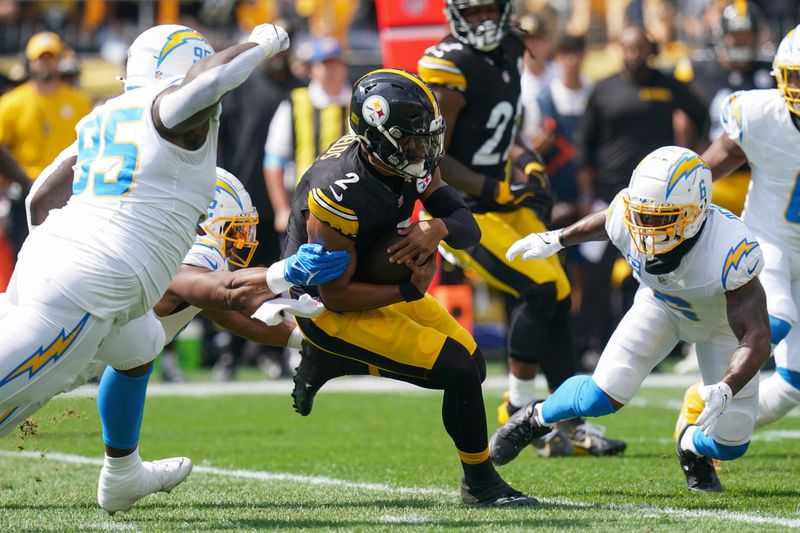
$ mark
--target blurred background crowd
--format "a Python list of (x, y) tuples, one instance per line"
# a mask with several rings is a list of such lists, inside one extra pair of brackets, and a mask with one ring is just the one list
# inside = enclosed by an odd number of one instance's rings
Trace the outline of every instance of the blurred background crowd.
[[(364, 73), (383, 64), (378, 11), (384, 9), (424, 10), (444, 0), (0, 0), (0, 292), (6, 287), (17, 252), (27, 233), (23, 200), (32, 180), (74, 139), (74, 125), (95, 104), (123, 90), (116, 78), (122, 72), (129, 44), (143, 30), (161, 23), (182, 23), (200, 30), (218, 50), (245, 39), (255, 25), (270, 21), (288, 28), (292, 37), (292, 49), (268, 61), (262, 69), (222, 101), (219, 165), (240, 177), (260, 212), (259, 247), (252, 265), (268, 265), (279, 257), (294, 185), (319, 153), (346, 131), (351, 83)], [(800, 19), (800, 0), (515, 0), (515, 25), (525, 32), (528, 53), (522, 84), (522, 139), (544, 157), (557, 199), (551, 227), (559, 227), (608, 204), (628, 180), (636, 162), (658, 145), (679, 144), (700, 151), (720, 134), (717, 113), (721, 100), (739, 89), (767, 89), (775, 86), (769, 67), (777, 43)], [(575, 356), (584, 370), (590, 370), (637, 288), (626, 263), (613, 248), (600, 243), (573, 248), (564, 258), (573, 287), (572, 309)], [(243, 341), (199, 321), (188, 326), (160, 363), (163, 379), (181, 380), (181, 370), (213, 365), (215, 379), (231, 380), (241, 364), (257, 364), (272, 378), (291, 374), (290, 354)], [(435, 294), (474, 332), (483, 352), (505, 359), (505, 303), (475, 275), (444, 264)], [(714, 202), (740, 213), (749, 178), (746, 168), (715, 185)], [(442, 25), (434, 42), (447, 33)]]

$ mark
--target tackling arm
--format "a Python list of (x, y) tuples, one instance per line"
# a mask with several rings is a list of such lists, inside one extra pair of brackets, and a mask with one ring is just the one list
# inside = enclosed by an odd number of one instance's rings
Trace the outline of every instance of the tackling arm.
[(712, 173), (712, 179), (717, 180), (726, 176), (747, 162), (747, 156), (738, 144), (724, 133), (704, 151), (701, 157), (709, 166)]
[(257, 309), (264, 302), (277, 296), (266, 285), (266, 268), (247, 268), (232, 272), (220, 271), (214, 272), (205, 268), (188, 265), (182, 265), (172, 280), (165, 294), (156, 309), (157, 314), (162, 316), (171, 312), (181, 302), (185, 302), (193, 306), (208, 310), (235, 311), (249, 311)]
[(506, 256), (509, 261), (513, 261), (517, 255), (522, 254), (522, 260), (542, 259), (553, 255), (565, 247), (592, 241), (603, 241), (609, 239), (605, 226), (607, 215), (607, 209), (587, 216), (564, 229), (531, 234), (526, 237), (515, 242), (506, 252)]
[(757, 277), (753, 279), (741, 287), (726, 293), (726, 301), (728, 321), (739, 342), (738, 346), (734, 352), (728, 367), (721, 380), (727, 384), (735, 396), (758, 372), (769, 357), (771, 349), (770, 328), (764, 290)]
[(293, 324), (285, 320), (275, 326), (268, 326), (262, 322), (251, 318), (239, 311), (229, 311), (214, 309), (205, 309), (200, 313), (211, 320), (224, 329), (234, 334), (260, 344), (271, 346), (285, 347), (294, 328)]
[(267, 23), (256, 27), (251, 34), (249, 41), (232, 47), (197, 61), (191, 68), (180, 85), (166, 90), (157, 96), (153, 106), (153, 119), (159, 133), (164, 136), (186, 133), (204, 125), (214, 115), (218, 103), (222, 96), (243, 83), (262, 61), (289, 47), (289, 37), (282, 28)]

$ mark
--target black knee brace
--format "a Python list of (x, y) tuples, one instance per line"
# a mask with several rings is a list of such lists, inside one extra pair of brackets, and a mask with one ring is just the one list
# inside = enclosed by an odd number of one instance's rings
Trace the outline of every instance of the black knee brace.
[(478, 359), (468, 352), (466, 348), (452, 338), (447, 338), (435, 363), (427, 376), (431, 381), (445, 389), (452, 386), (474, 379), (482, 381), (485, 376), (485, 365), (482, 356)]
[(514, 311), (511, 318), (508, 337), (508, 351), (511, 358), (522, 362), (533, 363), (539, 363), (543, 352), (546, 348), (552, 318), (557, 305), (555, 282), (532, 285), (521, 294), (520, 302)]

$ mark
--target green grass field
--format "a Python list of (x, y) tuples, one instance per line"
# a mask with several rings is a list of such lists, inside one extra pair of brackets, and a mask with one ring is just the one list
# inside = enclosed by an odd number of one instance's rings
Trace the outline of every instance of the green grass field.
[[(94, 400), (82, 398), (55, 399), (34, 417), (36, 425), (26, 437), (19, 433), (0, 440), (0, 531), (127, 530), (211, 530), (298, 529), (365, 531), (469, 530), (710, 531), (758, 531), (800, 528), (800, 474), (800, 418), (789, 418), (759, 433), (745, 458), (725, 466), (721, 476), (727, 492), (717, 495), (696, 495), (686, 491), (671, 439), (680, 389), (644, 389), (633, 405), (603, 421), (611, 435), (627, 439), (630, 445), (624, 457), (543, 459), (527, 452), (500, 472), (516, 487), (540, 497), (544, 505), (527, 509), (489, 509), (464, 507), (456, 497), (461, 472), (452, 446), (440, 423), (438, 394), (321, 393), (312, 415), (304, 419), (291, 411), (289, 396), (150, 397), (142, 435), (141, 452), (144, 459), (186, 454), (195, 461), (195, 472), (171, 494), (151, 495), (128, 512), (110, 517), (96, 505), (95, 492), (102, 447)], [(493, 416), (500, 393), (488, 392), (486, 409)]]

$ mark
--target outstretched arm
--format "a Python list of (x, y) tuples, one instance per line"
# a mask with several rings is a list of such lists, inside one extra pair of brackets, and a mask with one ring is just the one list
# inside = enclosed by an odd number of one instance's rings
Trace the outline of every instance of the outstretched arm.
[(248, 41), (199, 60), (193, 65), (180, 85), (166, 90), (157, 96), (153, 109), (153, 118), (157, 129), (162, 136), (167, 136), (189, 132), (205, 124), (214, 115), (218, 103), (222, 96), (244, 82), (262, 61), (289, 47), (289, 37), (282, 28), (269, 24), (261, 24), (254, 29)]
[(207, 268), (185, 264), (181, 266), (171, 282), (165, 294), (156, 306), (156, 315), (163, 316), (170, 313), (182, 302), (207, 310), (255, 311), (261, 304), (294, 285), (315, 285), (327, 282), (340, 276), (348, 265), (349, 257), (345, 252), (323, 252), (321, 245), (307, 244), (300, 247), (297, 253), (267, 268), (246, 268), (232, 272), (222, 271), (212, 271)]
[(524, 238), (517, 241), (509, 248), (506, 254), (507, 259), (512, 262), (521, 252), (523, 260), (538, 259), (549, 257), (565, 247), (592, 241), (604, 241), (609, 239), (605, 226), (607, 214), (607, 210), (602, 210), (585, 217), (566, 228), (539, 233), (533, 233)]

